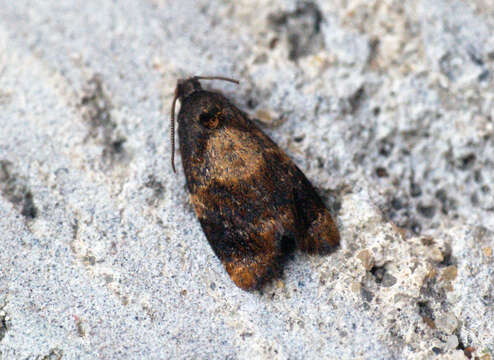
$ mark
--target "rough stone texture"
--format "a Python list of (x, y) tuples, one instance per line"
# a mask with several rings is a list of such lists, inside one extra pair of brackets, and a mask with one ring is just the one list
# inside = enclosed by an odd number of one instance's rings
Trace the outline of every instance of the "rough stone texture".
[[(398, 359), (490, 359), (494, 358), (494, 8), (492, 1), (424, 0), (406, 2), (377, 0), (293, 1), (242, 0), (233, 2), (141, 0), (65, 2), (55, 1), (0, 0), (0, 212), (0, 359), (313, 359), (327, 358)], [(263, 127), (301, 167), (335, 213), (342, 236), (342, 248), (330, 257), (312, 257), (296, 254), (287, 266), (283, 279), (265, 288), (262, 294), (244, 292), (234, 286), (208, 246), (189, 203), (182, 172), (174, 175), (170, 168), (169, 109), (177, 78), (195, 74), (218, 74), (241, 79), (240, 86), (218, 82), (203, 85), (221, 90), (242, 108), (264, 123)]]

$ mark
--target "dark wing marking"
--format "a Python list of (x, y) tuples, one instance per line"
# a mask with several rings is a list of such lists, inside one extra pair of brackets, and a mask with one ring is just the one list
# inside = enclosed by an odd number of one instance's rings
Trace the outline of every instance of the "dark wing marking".
[(286, 257), (294, 248), (296, 239), (294, 217), (290, 201), (284, 201), (280, 198), (275, 199), (279, 192), (267, 192), (265, 180), (259, 182), (254, 180), (230, 186), (212, 182), (205, 190), (205, 195), (197, 194), (192, 197), (201, 204), (195, 206), (204, 232), (215, 253), (222, 262), (233, 281), (242, 289), (249, 290), (260, 288), (265, 282), (280, 275), (283, 263)]
[(295, 215), (295, 219), (297, 231), (297, 247), (301, 250), (313, 254), (327, 254), (335, 250), (339, 243), (339, 233), (330, 213), (325, 206), (319, 195), (306, 177), (293, 162), (278, 147), (277, 152), (266, 152), (266, 163), (275, 164), (274, 174), (284, 174), (283, 182), (284, 187), (283, 191), (293, 193), (292, 204)]

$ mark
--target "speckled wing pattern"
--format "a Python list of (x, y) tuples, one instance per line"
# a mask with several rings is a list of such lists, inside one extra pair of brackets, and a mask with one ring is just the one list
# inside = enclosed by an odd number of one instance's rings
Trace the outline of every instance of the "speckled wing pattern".
[(259, 289), (264, 283), (280, 275), (286, 255), (296, 248), (312, 254), (327, 254), (339, 245), (339, 234), (329, 212), (306, 177), (275, 143), (268, 138), (247, 116), (220, 94), (200, 90), (184, 100), (179, 117), (179, 124), (184, 116), (195, 116), (190, 109), (202, 108), (202, 114), (212, 110), (219, 116), (220, 124), (218, 128), (195, 136), (179, 128), (180, 144), (184, 169), (192, 201), (204, 232), (212, 248), (237, 286), (245, 290)]

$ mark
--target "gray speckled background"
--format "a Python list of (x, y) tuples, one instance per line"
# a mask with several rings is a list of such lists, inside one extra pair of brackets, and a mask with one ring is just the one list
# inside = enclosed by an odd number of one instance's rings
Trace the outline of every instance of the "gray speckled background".
[[(0, 0), (0, 341), (0, 359), (426, 359), (494, 358), (494, 3), (490, 0), (363, 1), (189, 1), (54, 1)], [(170, 168), (169, 110), (177, 78), (198, 74), (226, 75), (242, 80), (239, 86), (217, 81), (203, 86), (220, 90), (245, 111), (262, 121), (264, 130), (296, 161), (334, 212), (342, 237), (342, 247), (330, 257), (310, 257), (297, 253), (287, 265), (283, 279), (267, 286), (261, 294), (244, 292), (234, 286), (209, 247), (192, 210), (181, 171), (174, 175)]]

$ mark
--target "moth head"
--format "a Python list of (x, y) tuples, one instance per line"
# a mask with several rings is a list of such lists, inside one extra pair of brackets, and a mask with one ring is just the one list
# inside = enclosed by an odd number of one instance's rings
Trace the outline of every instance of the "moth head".
[(198, 91), (202, 89), (201, 85), (197, 77), (190, 77), (192, 78), (184, 79), (180, 79), (177, 81), (177, 85), (175, 91), (175, 96), (174, 100), (175, 102), (177, 98), (178, 99), (182, 102), (184, 98), (185, 98), (193, 93), (193, 92)]
[[(178, 79), (176, 87), (171, 109), (171, 147), (172, 149), (171, 160), (173, 171), (176, 172), (174, 161), (175, 137), (175, 109), (176, 101), (180, 99), (181, 103), (186, 98), (195, 92), (202, 90), (199, 80), (222, 80), (232, 82), (238, 84), (238, 81), (230, 78), (215, 76), (212, 77), (208, 76), (195, 76), (187, 79)], [(204, 127), (211, 130), (217, 128), (221, 125), (223, 117), (221, 110), (219, 107), (212, 106), (208, 107), (198, 115), (198, 122)]]

